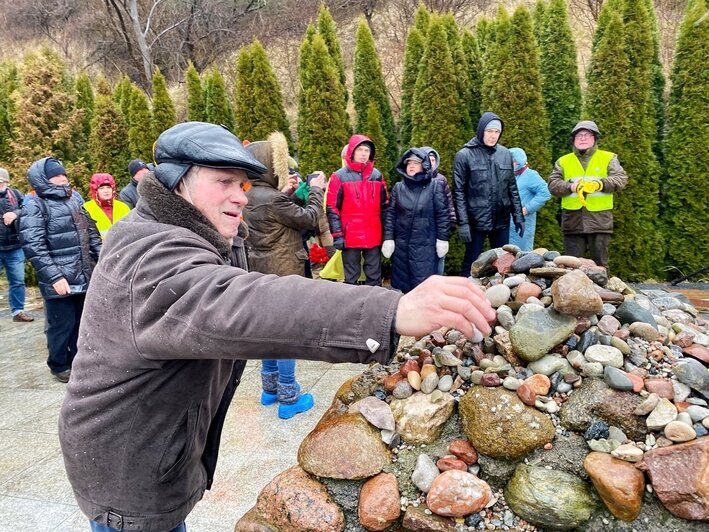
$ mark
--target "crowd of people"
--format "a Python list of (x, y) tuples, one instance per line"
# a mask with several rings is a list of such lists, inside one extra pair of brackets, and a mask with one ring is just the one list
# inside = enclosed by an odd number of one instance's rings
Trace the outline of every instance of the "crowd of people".
[[(295, 376), (295, 359), (389, 363), (396, 350), (399, 335), (422, 335), (442, 326), (453, 326), (468, 335), (489, 333), (495, 314), (481, 291), (466, 279), (487, 238), (491, 248), (513, 243), (526, 252), (533, 249), (536, 215), (552, 195), (561, 197), (561, 221), (567, 253), (582, 256), (588, 249), (596, 262), (607, 267), (614, 193), (625, 186), (628, 180), (615, 154), (597, 149), (600, 132), (594, 122), (582, 121), (571, 131), (572, 152), (557, 161), (548, 183), (528, 165), (526, 151), (498, 144), (505, 127), (499, 115), (484, 113), (474, 136), (453, 159), (453, 191), (439, 169), (441, 156), (431, 147), (408, 147), (394, 168), (400, 179), (389, 192), (381, 172), (375, 167), (376, 146), (366, 135), (354, 134), (342, 152), (343, 165), (327, 179), (323, 171), (301, 178), (281, 132), (260, 141), (244, 144), (224, 127), (191, 121), (165, 130), (154, 144), (154, 164), (136, 160), (127, 165), (132, 180), (118, 195), (112, 174), (93, 174), (87, 203), (73, 190), (62, 162), (50, 156), (34, 162), (26, 174), (33, 192), (24, 196), (9, 185), (9, 172), (0, 168), (0, 264), (7, 272), (12, 320), (29, 323), (34, 318), (24, 310), (24, 260), (29, 260), (36, 271), (45, 311), (49, 369), (56, 379), (69, 384), (60, 417), (60, 436), (68, 477), (93, 530), (184, 530), (184, 519), (212, 482), (223, 421), (247, 359), (262, 360), (262, 405), (278, 405), (278, 416), (286, 420), (313, 407), (313, 396), (302, 392)], [(342, 259), (344, 284), (309, 279), (312, 236), (316, 236), (326, 260)], [(461, 276), (442, 276), (451, 234), (456, 230), (465, 247)], [(382, 287), (382, 256), (391, 259), (391, 289)]]

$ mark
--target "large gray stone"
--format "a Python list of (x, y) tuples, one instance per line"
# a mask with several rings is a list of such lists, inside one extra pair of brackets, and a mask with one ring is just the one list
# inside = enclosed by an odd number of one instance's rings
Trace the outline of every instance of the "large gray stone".
[(647, 323), (655, 327), (657, 327), (656, 321), (650, 311), (645, 309), (633, 300), (627, 300), (619, 306), (614, 315), (622, 324), (630, 324), (638, 321)]
[(633, 392), (619, 391), (609, 388), (602, 380), (595, 378), (587, 378), (562, 406), (559, 414), (562, 425), (568, 429), (582, 432), (586, 430), (593, 421), (600, 420), (619, 428), (633, 441), (643, 441), (647, 431), (644, 418), (634, 415), (634, 411), (642, 401), (641, 397)]
[(550, 309), (526, 314), (519, 319), (510, 330), (510, 338), (515, 354), (527, 361), (537, 360), (546, 354), (555, 346), (564, 341), (574, 332), (577, 323), (574, 317), (558, 313)]
[(597, 314), (601, 312), (603, 303), (600, 296), (596, 292), (594, 288), (594, 284), (582, 270), (573, 270), (562, 277), (554, 281), (551, 287), (554, 304), (554, 308), (561, 313), (573, 316), (588, 316)]

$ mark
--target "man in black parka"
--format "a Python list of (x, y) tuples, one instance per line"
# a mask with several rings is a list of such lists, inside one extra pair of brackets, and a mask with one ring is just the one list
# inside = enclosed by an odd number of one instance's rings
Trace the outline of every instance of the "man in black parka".
[(454, 182), (454, 197), (459, 226), (458, 233), (466, 248), (460, 275), (469, 276), (471, 266), (482, 250), (485, 239), (488, 236), (492, 249), (508, 244), (510, 216), (512, 216), (516, 229), (520, 236), (524, 233), (524, 217), (513, 170), (512, 158), (508, 149), (498, 143), (504, 126), (502, 121), (495, 113), (485, 112), (478, 123), (477, 134), (455, 155), (453, 172)]

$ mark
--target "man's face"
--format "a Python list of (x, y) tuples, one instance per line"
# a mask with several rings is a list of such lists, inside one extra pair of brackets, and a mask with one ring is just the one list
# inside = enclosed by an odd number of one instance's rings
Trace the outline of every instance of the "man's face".
[(436, 157), (434, 154), (429, 154), (429, 159), (431, 164), (431, 168), (435, 170), (437, 168), (437, 164)]
[(355, 150), (353, 156), (353, 161), (359, 163), (366, 163), (369, 159), (371, 151), (370, 147), (365, 144), (360, 144)]
[(69, 182), (68, 177), (64, 174), (60, 174), (49, 178), (49, 180), (48, 180), (51, 184), (60, 186), (64, 186), (69, 185)]
[(113, 196), (113, 188), (109, 185), (103, 185), (98, 188), (97, 193), (97, 197), (101, 200), (105, 201), (110, 200)]
[(483, 138), (485, 146), (494, 147), (497, 143), (501, 134), (501, 131), (497, 129), (485, 129)]
[(186, 190), (179, 194), (192, 203), (214, 226), (223, 237), (229, 240), (233, 239), (237, 234), (243, 210), (248, 202), (245, 192), (250, 186), (246, 172), (242, 170), (199, 167), (197, 172), (187, 185)]
[(574, 145), (576, 149), (581, 150), (586, 150), (592, 147), (595, 143), (595, 138), (594, 134), (590, 131), (585, 129), (580, 129), (576, 134), (574, 138)]
[(133, 177), (136, 181), (140, 182), (145, 176), (150, 171), (146, 168), (141, 168)]
[(421, 162), (414, 160), (408, 160), (406, 167), (406, 172), (409, 177), (411, 177), (423, 171), (423, 167)]
[(5, 190), (6, 189), (8, 185), (7, 182), (3, 181), (0, 181), (0, 192)]

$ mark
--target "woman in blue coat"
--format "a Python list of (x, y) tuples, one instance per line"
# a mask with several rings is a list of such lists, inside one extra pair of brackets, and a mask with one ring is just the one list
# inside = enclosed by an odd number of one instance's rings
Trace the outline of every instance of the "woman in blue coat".
[(534, 240), (536, 225), (536, 214), (551, 197), (547, 184), (537, 171), (529, 168), (526, 154), (522, 148), (510, 148), (510, 152), (513, 158), (514, 172), (522, 206), (522, 211), (525, 218), (525, 227), (524, 236), (520, 237), (513, 228), (514, 224), (510, 224), (509, 243), (517, 246), (523, 251), (531, 251), (534, 246)]
[(450, 222), (447, 201), (444, 188), (432, 178), (432, 168), (427, 152), (418, 148), (411, 148), (404, 153), (395, 170), (404, 178), (393, 186), (385, 219), (382, 253), (386, 258), (392, 257), (392, 271), (391, 286), (405, 293), (411, 290), (437, 271), (438, 259), (447, 253)]

